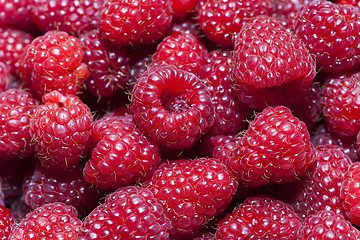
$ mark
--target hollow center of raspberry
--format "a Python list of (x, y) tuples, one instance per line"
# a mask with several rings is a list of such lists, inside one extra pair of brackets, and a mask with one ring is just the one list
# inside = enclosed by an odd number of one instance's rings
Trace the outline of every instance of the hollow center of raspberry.
[(57, 104), (59, 108), (61, 108), (65, 106), (66, 105), (62, 102), (58, 102)]
[(162, 92), (161, 97), (162, 104), (165, 109), (171, 113), (179, 113), (187, 111), (190, 107), (189, 100), (186, 94), (177, 94), (171, 91), (167, 90), (166, 90)]

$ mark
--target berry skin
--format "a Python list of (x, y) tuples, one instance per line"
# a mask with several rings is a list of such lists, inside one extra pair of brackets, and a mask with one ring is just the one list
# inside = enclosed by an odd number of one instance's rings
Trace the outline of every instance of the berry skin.
[(237, 189), (237, 184), (228, 170), (219, 162), (212, 158), (207, 159), (203, 158), (199, 158), (195, 160), (188, 160), (182, 159), (164, 163), (158, 167), (147, 186), (153, 193), (155, 198), (159, 199), (164, 208), (166, 216), (171, 220), (172, 227), (170, 231), (170, 236), (176, 238), (190, 236), (195, 234), (206, 226), (209, 221), (226, 209)]
[(171, 23), (172, 19), (171, 0), (108, 0), (104, 5), (99, 24), (99, 28), (104, 38), (110, 40), (113, 44), (120, 45), (129, 45), (150, 44), (164, 37), (167, 29)]
[(175, 149), (183, 149), (192, 146), (212, 126), (214, 119), (212, 115), (212, 106), (210, 93), (200, 79), (193, 74), (170, 66), (159, 66), (150, 69), (139, 78), (133, 90), (130, 109), (134, 115), (134, 119), (140, 129), (146, 134), (158, 142), (166, 148)]
[(79, 235), (79, 240), (93, 240), (98, 239), (109, 240), (116, 239), (120, 240), (133, 239), (140, 239), (169, 240), (170, 221), (165, 215), (165, 209), (148, 189), (135, 186), (128, 186), (119, 189), (106, 197), (105, 202), (93, 210), (84, 220)]
[(207, 51), (206, 47), (201, 43), (199, 41), (196, 36), (190, 33), (177, 32), (173, 32), (170, 36), (166, 37), (162, 42), (160, 42), (154, 55), (153, 56), (152, 63), (151, 67), (156, 66), (163, 64), (169, 65), (192, 73), (197, 75), (201, 66), (203, 65)]
[(79, 40), (84, 53), (83, 62), (87, 65), (89, 72), (89, 76), (85, 82), (87, 88), (92, 95), (100, 97), (103, 96), (109, 96), (120, 90), (124, 90), (129, 77), (130, 65), (130, 56), (124, 48), (119, 48), (114, 46), (105, 40), (101, 38), (100, 32), (97, 30), (92, 30), (79, 36)]
[(77, 218), (77, 212), (75, 208), (67, 205), (63, 203), (50, 203), (42, 206), (27, 214), (25, 218), (15, 227), (9, 239), (10, 240), (24, 240), (41, 239), (64, 240), (76, 240), (81, 226), (81, 220)]
[(271, 15), (274, 6), (272, 0), (245, 0), (241, 1), (233, 0), (199, 0), (198, 5), (198, 20), (203, 31), (210, 40), (224, 47), (232, 48), (234, 44), (234, 37), (242, 28), (245, 22), (249, 21), (252, 18), (259, 15)]
[(297, 16), (294, 24), (296, 35), (305, 43), (311, 54), (315, 55), (317, 67), (327, 72), (334, 73), (349, 71), (356, 68), (360, 63), (359, 54), (360, 56), (360, 48), (358, 47), (360, 43), (360, 8), (348, 5), (341, 5), (333, 3), (329, 1), (321, 0), (323, 1), (313, 1), (303, 7)]
[(316, 73), (315, 62), (309, 52), (299, 38), (285, 30), (275, 18), (264, 16), (258, 16), (249, 21), (237, 35), (234, 48), (234, 64), (232, 76), (236, 89), (238, 89), (241, 100), (251, 108), (262, 110), (266, 107), (280, 105), (291, 106), (302, 99), (307, 92), (311, 89), (312, 83)]
[(53, 30), (48, 32), (44, 35), (38, 37), (30, 43), (24, 55), (22, 56), (20, 66), (20, 74), (24, 81), (30, 85), (33, 90), (37, 93), (39, 97), (46, 93), (56, 90), (65, 94), (77, 94), (84, 80), (88, 77), (88, 71), (86, 65), (81, 63), (83, 56), (83, 52), (80, 46), (79, 40), (73, 36), (69, 36), (66, 32)]
[(34, 148), (31, 143), (32, 139), (31, 137), (30, 122), (37, 106), (39, 105), (39, 102), (30, 94), (22, 90), (10, 89), (0, 94), (0, 160), (14, 160), (18, 158), (24, 158), (32, 156), (34, 153)]
[(360, 232), (354, 227), (340, 214), (335, 213), (330, 210), (323, 210), (309, 216), (304, 220), (302, 225), (299, 230), (298, 240), (321, 239), (339, 239), (355, 240), (360, 238)]
[(0, 240), (8, 240), (11, 233), (14, 227), (15, 221), (10, 210), (7, 208), (3, 206), (0, 206)]
[(63, 95), (57, 91), (53, 91), (43, 96), (42, 100), (44, 104), (37, 107), (33, 117), (30, 123), (31, 132), (31, 136), (35, 146), (37, 157), (40, 161), (42, 166), (53, 172), (63, 172), (75, 168), (84, 152), (90, 137), (90, 130), (93, 119), (89, 108), (75, 95)]
[(243, 183), (246, 186), (255, 187), (268, 184), (269, 182), (282, 183), (295, 181), (300, 176), (304, 176), (314, 160), (314, 148), (310, 141), (310, 136), (305, 124), (292, 115), (289, 109), (283, 106), (273, 107), (269, 107), (265, 109), (255, 117), (244, 134), (239, 140), (234, 147), (230, 141), (231, 148), (224, 147), (226, 151), (220, 151), (215, 154), (231, 171), (239, 182)]
[(95, 0), (89, 1), (83, 0), (61, 1), (35, 0), (30, 0), (30, 18), (40, 31), (45, 32), (53, 30), (57, 30), (64, 31), (72, 35), (78, 35), (82, 32), (88, 31), (97, 28), (100, 17), (100, 11), (106, 0)]
[(219, 222), (218, 227), (216, 231), (215, 238), (217, 240), (248, 239), (256, 239), (263, 240), (267, 239), (288, 240), (297, 240), (297, 232), (301, 225), (301, 221), (294, 211), (291, 206), (279, 200), (272, 199), (265, 196), (254, 196), (246, 199), (243, 204), (239, 205), (234, 211)]

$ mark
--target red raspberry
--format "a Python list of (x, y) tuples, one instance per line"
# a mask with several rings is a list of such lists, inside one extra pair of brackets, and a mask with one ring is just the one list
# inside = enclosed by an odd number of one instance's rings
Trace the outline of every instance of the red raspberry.
[(231, 53), (229, 51), (221, 50), (214, 50), (205, 57), (205, 63), (200, 67), (199, 76), (204, 82), (211, 94), (212, 100), (214, 107), (214, 124), (208, 132), (214, 134), (226, 134), (237, 133), (245, 128), (247, 124), (246, 120), (252, 113), (250, 109), (244, 104), (240, 100), (236, 92), (232, 87), (232, 83), (229, 75), (231, 71), (233, 62)]
[(57, 30), (64, 31), (72, 35), (78, 35), (82, 32), (88, 31), (97, 28), (100, 17), (100, 11), (106, 0), (94, 0), (90, 1), (84, 0), (58, 1), (38, 0), (30, 0), (30, 18), (40, 31), (45, 32), (53, 30)]
[(212, 158), (207, 159), (203, 158), (193, 160), (180, 160), (163, 163), (155, 172), (147, 186), (154, 194), (155, 198), (159, 199), (164, 208), (166, 216), (171, 220), (172, 226), (170, 233), (171, 237), (189, 236), (196, 234), (199, 230), (203, 229), (210, 220), (226, 209), (236, 191), (237, 185), (230, 172), (219, 162)]
[(269, 182), (282, 183), (295, 181), (300, 176), (305, 175), (314, 160), (314, 155), (313, 146), (310, 142), (310, 135), (306, 128), (305, 124), (292, 115), (289, 109), (283, 106), (273, 107), (269, 107), (264, 110), (255, 117), (242, 137), (233, 149), (222, 154), (217, 153), (216, 155), (232, 172), (238, 181), (248, 186), (255, 187), (268, 184)]
[(201, 148), (201, 152), (206, 156), (212, 157), (213, 156), (214, 149), (218, 149), (222, 147), (224, 144), (228, 144), (230, 142), (234, 142), (234, 146), (235, 146), (236, 136), (232, 135), (218, 135), (206, 134), (201, 140), (200, 146)]
[(135, 186), (128, 186), (119, 189), (106, 197), (105, 202), (96, 208), (87, 216), (83, 222), (81, 230), (79, 234), (79, 240), (106, 239), (145, 239), (168, 240), (169, 238), (170, 221), (165, 215), (165, 209), (148, 189)]
[(44, 167), (53, 172), (63, 172), (76, 167), (84, 151), (90, 136), (90, 130), (92, 122), (92, 116), (90, 110), (77, 96), (71, 95), (63, 95), (57, 91), (54, 91), (44, 95), (42, 99), (43, 105), (38, 106), (30, 123), (31, 133), (38, 159)]
[(160, 42), (154, 55), (152, 61), (152, 66), (157, 66), (163, 64), (170, 65), (191, 73), (198, 74), (200, 68), (203, 64), (205, 60), (205, 56), (207, 55), (207, 50), (205, 46), (201, 43), (199, 41), (196, 36), (190, 33), (177, 32), (173, 32), (170, 36), (166, 37), (162, 42)]
[(129, 77), (130, 65), (130, 57), (125, 49), (116, 47), (102, 39), (99, 30), (93, 30), (79, 36), (80, 43), (84, 53), (83, 62), (87, 65), (89, 72), (89, 76), (85, 82), (88, 90), (95, 96), (101, 97), (102, 96), (109, 96), (120, 90), (124, 90)]
[(116, 189), (122, 186), (133, 184), (146, 175), (153, 167), (159, 163), (160, 159), (160, 150), (157, 143), (153, 140), (145, 136), (136, 126), (132, 119), (128, 117), (108, 117), (94, 122), (92, 126), (92, 138), (98, 142), (95, 148), (92, 152), (91, 158), (86, 164), (84, 171), (84, 177), (89, 183), (94, 184), (99, 188), (104, 189)]
[(35, 30), (35, 28), (36, 27), (32, 26), (32, 23), (30, 19), (30, 0), (0, 0), (0, 24), (3, 25), (15, 25), (15, 26), (28, 31), (29, 30)]
[(33, 90), (40, 96), (55, 90), (68, 94), (77, 94), (83, 82), (88, 77), (88, 71), (86, 65), (81, 63), (83, 57), (83, 53), (78, 39), (72, 36), (70, 36), (65, 32), (53, 30), (48, 32), (44, 35), (38, 37), (31, 42), (21, 60), (20, 66), (20, 70), (23, 80), (31, 85)]
[(358, 57), (360, 54), (360, 48), (358, 47), (360, 43), (360, 31), (359, 33), (360, 24), (359, 20), (360, 16), (360, 9), (356, 7), (348, 5), (341, 5), (335, 4), (329, 1), (322, 0), (318, 1), (313, 1), (303, 7), (297, 16), (294, 24), (296, 35), (305, 43), (311, 54), (316, 55), (316, 63), (317, 67), (327, 72), (342, 72), (354, 69), (360, 64), (360, 60)]
[(183, 18), (186, 14), (190, 13), (194, 10), (196, 5), (197, 5), (198, 0), (172, 0), (171, 6), (175, 16), (179, 18)]
[(355, 6), (360, 7), (360, 1), (358, 0), (336, 0), (335, 3), (345, 5), (345, 4)]
[(108, 0), (104, 5), (100, 20), (99, 27), (103, 37), (109, 40), (116, 45), (129, 45), (148, 44), (161, 39), (165, 34), (167, 29), (171, 23), (172, 19), (171, 0)]
[(261, 110), (268, 106), (284, 105), (290, 106), (301, 100), (310, 89), (316, 72), (314, 60), (300, 39), (285, 30), (276, 19), (266, 16), (259, 16), (254, 18), (246, 24), (238, 35), (235, 41), (234, 52), (234, 57), (233, 78), (235, 85), (238, 90), (242, 101), (252, 108)]
[(2, 62), (0, 62), (0, 93), (6, 91), (10, 86), (12, 82), (12, 77), (10, 73), (10, 68)]
[(174, 32), (180, 32), (184, 33), (191, 34), (195, 35), (200, 41), (204, 40), (205, 37), (200, 27), (196, 18), (192, 15), (188, 15), (179, 19), (173, 19), (171, 26), (169, 30), (169, 34), (167, 35), (171, 35)]
[(32, 95), (24, 91), (14, 89), (10, 89), (0, 94), (0, 159), (5, 160), (14, 160), (18, 158), (24, 158), (32, 156), (34, 153), (34, 148), (31, 143), (30, 122), (37, 106), (40, 105), (38, 101), (32, 97)]
[(9, 240), (29, 240), (34, 239), (34, 235), (38, 239), (49, 239), (76, 240), (81, 226), (81, 221), (77, 217), (77, 212), (75, 208), (67, 205), (63, 203), (50, 203), (42, 206), (27, 214), (25, 218), (15, 228), (10, 236)]
[(158, 66), (150, 69), (139, 78), (133, 90), (130, 109), (134, 116), (135, 121), (143, 132), (151, 137), (167, 148), (176, 149), (183, 149), (192, 146), (212, 126), (213, 122), (211, 97), (209, 92), (199, 78), (188, 72), (169, 66)]
[(198, 20), (203, 31), (210, 40), (225, 47), (233, 47), (234, 43), (234, 37), (242, 28), (245, 22), (254, 17), (260, 15), (271, 15), (274, 6), (272, 0), (245, 0), (241, 1), (235, 0), (199, 0), (198, 5)]
[(8, 208), (1, 206), (0, 207), (0, 240), (8, 240), (11, 233), (14, 227), (15, 221), (10, 210)]
[(217, 240), (246, 239), (263, 239), (292, 240), (297, 240), (297, 232), (301, 225), (301, 221), (294, 211), (291, 206), (279, 200), (272, 199), (264, 196), (248, 197), (241, 205), (219, 222), (218, 227), (216, 231), (215, 238)]
[(311, 215), (305, 219), (299, 231), (298, 240), (321, 239), (343, 239), (354, 240), (360, 238), (360, 232), (347, 221), (341, 214), (337, 214), (330, 210), (324, 210)]

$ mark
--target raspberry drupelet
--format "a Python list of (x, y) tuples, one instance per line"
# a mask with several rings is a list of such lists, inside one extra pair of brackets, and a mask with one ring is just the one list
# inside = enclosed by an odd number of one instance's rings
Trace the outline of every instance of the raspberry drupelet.
[(15, 226), (15, 220), (12, 215), (11, 210), (3, 206), (0, 206), (0, 239), (3, 240), (8, 240), (11, 233)]

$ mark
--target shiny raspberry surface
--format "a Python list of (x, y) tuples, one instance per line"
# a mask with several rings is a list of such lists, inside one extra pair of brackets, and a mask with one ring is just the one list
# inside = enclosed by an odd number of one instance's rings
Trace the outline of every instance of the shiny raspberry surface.
[(7, 208), (3, 206), (0, 206), (0, 238), (1, 240), (5, 240), (9, 239), (9, 237), (12, 231), (15, 226), (15, 221), (10, 210)]

